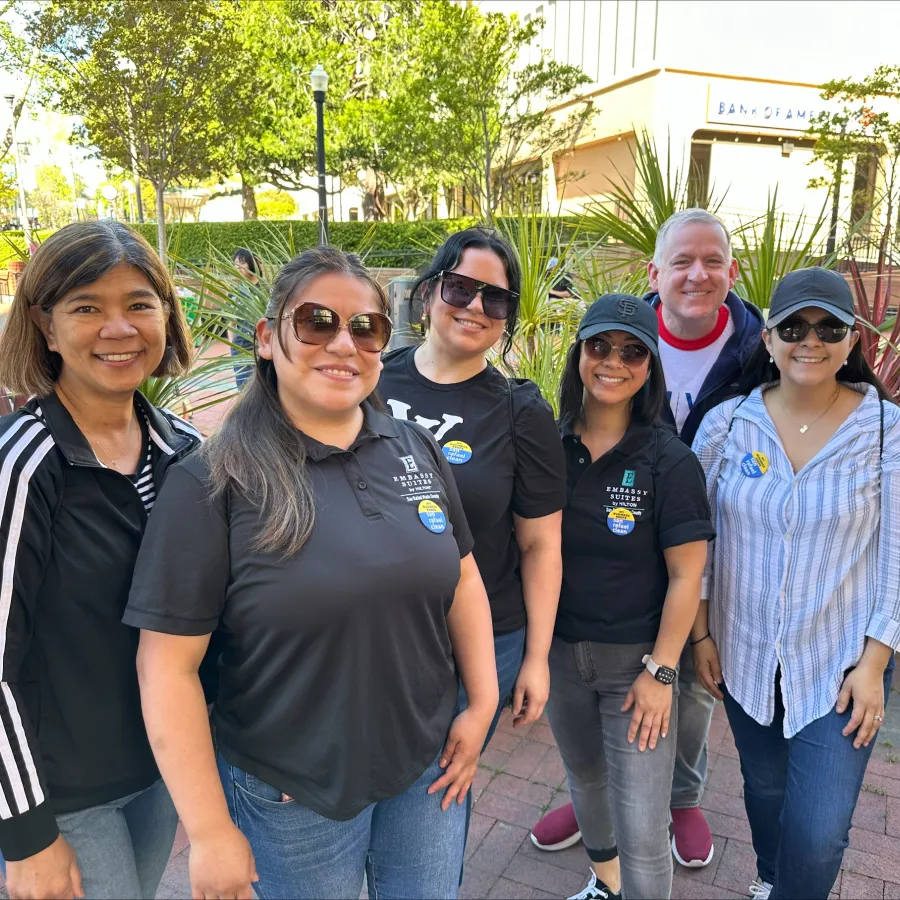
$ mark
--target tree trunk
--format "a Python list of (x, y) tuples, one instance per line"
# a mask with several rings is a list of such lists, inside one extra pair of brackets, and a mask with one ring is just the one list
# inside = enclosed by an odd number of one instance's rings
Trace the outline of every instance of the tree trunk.
[(249, 183), (243, 171), (239, 170), (241, 181), (242, 210), (244, 220), (254, 220), (258, 219), (258, 212), (254, 189), (253, 185)]
[(156, 193), (157, 236), (158, 238), (158, 251), (160, 258), (164, 265), (168, 265), (164, 197), (165, 183), (158, 182), (154, 185)]
[(481, 112), (484, 136), (485, 150), (485, 206), (484, 215), (487, 223), (491, 224), (493, 220), (493, 213), (494, 211), (492, 193), (492, 173), (491, 168), (492, 156), (489, 131), (488, 126), (486, 109), (483, 105)]

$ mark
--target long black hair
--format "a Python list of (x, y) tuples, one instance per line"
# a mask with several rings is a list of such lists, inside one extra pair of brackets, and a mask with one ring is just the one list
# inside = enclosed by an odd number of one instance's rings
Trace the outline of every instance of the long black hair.
[[(571, 426), (578, 422), (583, 422), (583, 401), (585, 388), (579, 370), (583, 341), (577, 339), (568, 352), (559, 390), (559, 424)], [(631, 414), (633, 421), (639, 424), (655, 424), (659, 422), (666, 399), (666, 386), (661, 364), (658, 358), (651, 353), (647, 380), (644, 386), (633, 397)]]
[[(735, 394), (746, 396), (760, 385), (780, 380), (780, 372), (776, 364), (770, 360), (770, 353), (761, 337), (759, 344), (745, 363)], [(864, 356), (862, 350), (861, 341), (857, 341), (850, 352), (846, 364), (837, 372), (838, 380), (847, 383), (866, 383), (875, 387), (881, 400), (895, 402)]]
[[(508, 283), (508, 289), (518, 295), (521, 288), (521, 265), (516, 251), (510, 242), (494, 228), (477, 226), (452, 234), (437, 251), (430, 264), (417, 278), (410, 293), (410, 322), (422, 321), (429, 292), (433, 296), (436, 285), (436, 277), (443, 271), (452, 271), (460, 264), (464, 250), (471, 248), (490, 250), (498, 256), (504, 265)], [(517, 296), (511, 306), (506, 321), (505, 338), (501, 353), (504, 358), (511, 348), (518, 316), (519, 300)]]
[(232, 260), (238, 260), (246, 264), (251, 274), (257, 277), (261, 277), (262, 273), (261, 263), (254, 253), (247, 248), (239, 247), (234, 252), (232, 256)]

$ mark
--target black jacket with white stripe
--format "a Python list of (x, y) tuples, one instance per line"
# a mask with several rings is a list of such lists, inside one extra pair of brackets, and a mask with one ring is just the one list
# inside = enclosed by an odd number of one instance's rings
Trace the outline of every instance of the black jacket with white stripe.
[[(159, 777), (143, 725), (135, 661), (139, 632), (121, 623), (147, 515), (136, 487), (128, 477), (101, 465), (61, 401), (53, 394), (0, 419), (0, 749), (0, 851), (7, 861), (25, 859), (50, 845), (58, 834), (55, 815), (111, 801), (148, 787)], [(193, 427), (136, 394), (136, 402), (149, 423), (154, 480), (158, 490), (168, 466), (186, 456), (201, 440)]]

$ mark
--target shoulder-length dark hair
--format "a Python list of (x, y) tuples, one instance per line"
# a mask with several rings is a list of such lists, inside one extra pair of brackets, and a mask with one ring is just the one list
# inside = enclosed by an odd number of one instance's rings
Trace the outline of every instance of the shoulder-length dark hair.
[[(258, 551), (280, 553), (284, 558), (296, 554), (311, 534), (315, 518), (315, 500), (312, 478), (307, 465), (306, 444), (280, 402), (276, 369), (272, 360), (257, 356), (254, 375), (226, 415), (217, 431), (202, 447), (210, 466), (213, 497), (237, 488), (260, 512), (260, 525), (253, 547)], [(334, 273), (349, 275), (368, 286), (382, 311), (388, 315), (389, 303), (384, 289), (356, 256), (331, 247), (321, 247), (304, 251), (285, 265), (276, 276), (265, 315), (285, 355), (290, 356), (285, 340), (282, 318), (288, 306), (300, 292), (321, 276)], [(375, 391), (369, 398), (376, 407), (383, 409)]]
[[(780, 372), (776, 364), (770, 360), (770, 353), (761, 337), (759, 344), (743, 367), (736, 394), (747, 396), (757, 387), (780, 379)], [(881, 400), (895, 402), (864, 356), (862, 350), (861, 341), (857, 341), (851, 350), (846, 363), (838, 372), (838, 380), (847, 383), (866, 383), (874, 386)]]
[(257, 256), (250, 250), (246, 248), (240, 247), (233, 252), (232, 260), (239, 260), (247, 265), (250, 273), (258, 277), (262, 277), (262, 266)]
[[(480, 226), (476, 226), (456, 233), (450, 236), (438, 250), (431, 262), (417, 278), (410, 293), (410, 322), (420, 322), (423, 317), (425, 302), (434, 298), (437, 276), (443, 271), (452, 271), (460, 264), (464, 250), (471, 248), (490, 250), (499, 257), (504, 266), (508, 283), (508, 289), (518, 295), (521, 288), (521, 265), (516, 251), (510, 242), (496, 229)], [(518, 296), (511, 306), (506, 320), (505, 337), (500, 356), (505, 356), (511, 348), (518, 315), (519, 301)]]
[[(585, 388), (580, 375), (579, 369), (583, 340), (576, 340), (568, 352), (559, 390), (559, 424), (571, 426), (583, 420), (583, 400)], [(651, 353), (647, 381), (634, 397), (632, 403), (632, 420), (639, 424), (651, 425), (660, 422), (663, 408), (666, 401), (666, 387), (662, 367), (658, 358)]]
[(193, 341), (171, 278), (155, 251), (143, 237), (118, 221), (72, 223), (59, 230), (43, 242), (27, 265), (18, 283), (6, 325), (0, 338), (0, 384), (20, 395), (42, 397), (52, 392), (62, 370), (63, 361), (59, 354), (50, 350), (39, 324), (39, 316), (51, 316), (53, 308), (71, 291), (94, 283), (121, 264), (133, 267), (144, 275), (161, 301), (166, 315), (166, 338), (164, 355), (153, 376), (176, 376), (186, 373), (191, 365)]

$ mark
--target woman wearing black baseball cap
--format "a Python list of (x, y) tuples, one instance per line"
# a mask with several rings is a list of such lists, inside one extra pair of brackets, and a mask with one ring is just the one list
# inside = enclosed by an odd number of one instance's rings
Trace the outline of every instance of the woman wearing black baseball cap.
[(718, 535), (710, 557), (708, 597), (702, 602), (695, 629), (710, 633), (694, 649), (697, 675), (713, 696), (723, 699), (742, 765), (745, 803), (757, 856), (758, 877), (750, 889), (754, 898), (827, 898), (838, 872), (872, 744), (883, 721), (893, 670), (893, 652), (900, 644), (900, 412), (862, 355), (851, 291), (842, 275), (820, 268), (810, 268), (787, 274), (776, 287), (760, 347), (747, 363), (740, 395), (707, 413), (693, 445), (703, 465)]
[(629, 898), (668, 898), (673, 880), (668, 828), (670, 796), (674, 765), (676, 667), (698, 609), (707, 543), (714, 535), (700, 466), (693, 454), (659, 418), (666, 390), (658, 354), (658, 321), (651, 307), (634, 296), (610, 293), (593, 303), (583, 318), (568, 357), (560, 391), (560, 423), (567, 464), (567, 504), (563, 516), (563, 582), (550, 656), (551, 688), (547, 714), (567, 771), (575, 813), (592, 866), (590, 882), (577, 898), (609, 898), (621, 890)]

